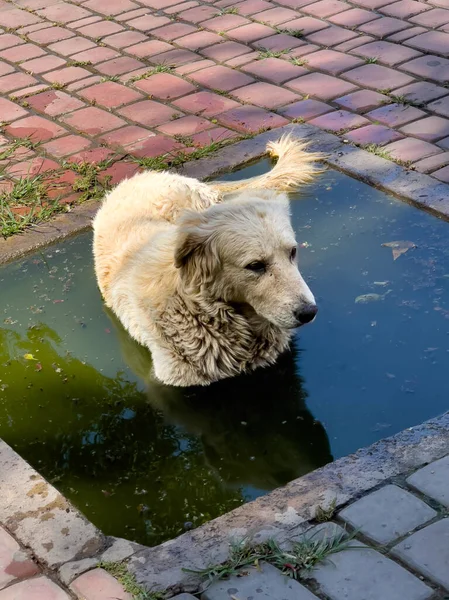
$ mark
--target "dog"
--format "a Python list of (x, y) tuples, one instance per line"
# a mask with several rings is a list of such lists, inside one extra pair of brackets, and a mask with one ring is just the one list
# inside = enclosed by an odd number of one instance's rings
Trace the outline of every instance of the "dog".
[(93, 222), (95, 270), (98, 284), (106, 305), (113, 311), (133, 338), (151, 350), (155, 377), (165, 384), (182, 387), (204, 385), (272, 364), (288, 348), (294, 329), (313, 320), (317, 312), (314, 296), (299, 272), (297, 264), (297, 245), (290, 219), (287, 193), (312, 181), (319, 170), (317, 163), (321, 155), (306, 152), (306, 143), (284, 135), (279, 141), (267, 144), (267, 152), (278, 159), (271, 172), (243, 181), (206, 183), (171, 172), (145, 172), (123, 181), (107, 195)]

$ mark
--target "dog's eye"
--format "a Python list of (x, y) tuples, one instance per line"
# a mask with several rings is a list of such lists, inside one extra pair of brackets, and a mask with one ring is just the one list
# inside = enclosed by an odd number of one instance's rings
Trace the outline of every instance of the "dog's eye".
[(260, 261), (254, 261), (250, 263), (244, 267), (249, 270), (253, 271), (257, 273), (264, 273), (266, 270), (266, 265), (264, 262)]
[(297, 247), (293, 247), (290, 252), (290, 257), (291, 261), (294, 261), (296, 259), (297, 253)]

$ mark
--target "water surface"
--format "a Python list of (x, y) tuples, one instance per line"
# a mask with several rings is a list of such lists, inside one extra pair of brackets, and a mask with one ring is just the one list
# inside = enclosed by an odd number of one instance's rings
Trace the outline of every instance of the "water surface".
[[(320, 311), (315, 322), (299, 331), (293, 352), (283, 356), (275, 367), (199, 389), (185, 390), (165, 387), (148, 380), (151, 358), (147, 351), (135, 344), (103, 308), (94, 278), (89, 232), (0, 269), (0, 435), (106, 533), (153, 545), (181, 533), (347, 453), (448, 410), (447, 387), (449, 316), (449, 224), (337, 172), (329, 171), (309, 190), (306, 198), (292, 201), (293, 222), (300, 245), (300, 266), (318, 300)], [(383, 244), (396, 241), (407, 242), (411, 247), (394, 261), (392, 248)], [(228, 178), (247, 176), (267, 169), (269, 164), (262, 162)]]

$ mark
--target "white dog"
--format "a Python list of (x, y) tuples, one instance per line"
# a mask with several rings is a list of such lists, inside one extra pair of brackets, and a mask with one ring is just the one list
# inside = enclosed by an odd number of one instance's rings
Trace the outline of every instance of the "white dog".
[(179, 386), (203, 385), (274, 363), (279, 355), (287, 349), (294, 328), (312, 321), (317, 311), (314, 297), (299, 272), (296, 259), (297, 246), (290, 220), (287, 192), (311, 181), (318, 170), (313, 164), (321, 156), (305, 152), (305, 144), (287, 136), (268, 146), (268, 153), (278, 157), (278, 162), (269, 173), (249, 180), (205, 183), (170, 172), (145, 172), (122, 182), (108, 194), (94, 220), (94, 251), (97, 280), (105, 301), (134, 339), (151, 350), (155, 376), (164, 383)]

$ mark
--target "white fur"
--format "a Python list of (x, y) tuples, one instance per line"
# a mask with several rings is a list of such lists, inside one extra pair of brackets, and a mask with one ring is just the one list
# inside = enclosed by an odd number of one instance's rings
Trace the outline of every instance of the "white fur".
[[(181, 386), (202, 385), (273, 363), (288, 346), (293, 329), (298, 323), (298, 314), (314, 303), (313, 295), (301, 276), (290, 254), (296, 243), (289, 216), (288, 199), (284, 192), (311, 180), (316, 171), (312, 164), (319, 156), (304, 152), (304, 143), (285, 137), (268, 149), (280, 158), (275, 167), (267, 174), (246, 181), (205, 183), (173, 173), (145, 172), (122, 182), (107, 196), (94, 221), (94, 251), (97, 280), (107, 306), (111, 308), (134, 339), (152, 351), (154, 375), (164, 383)], [(257, 260), (266, 263), (265, 272), (255, 272), (246, 267)]]

